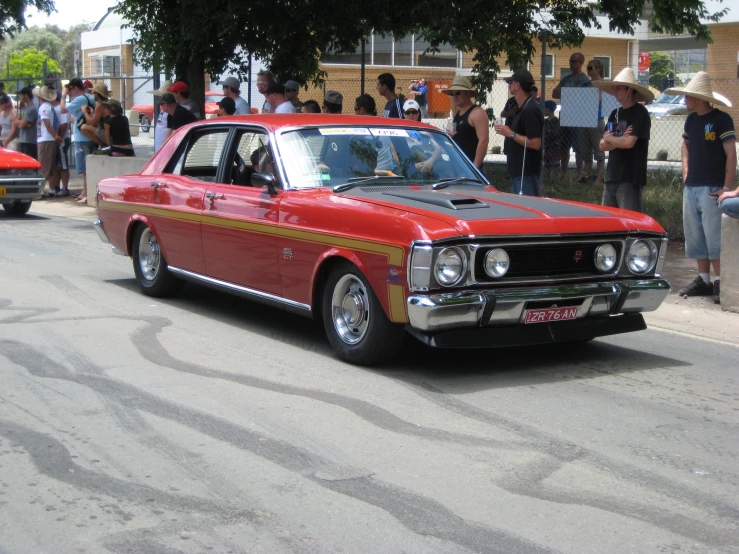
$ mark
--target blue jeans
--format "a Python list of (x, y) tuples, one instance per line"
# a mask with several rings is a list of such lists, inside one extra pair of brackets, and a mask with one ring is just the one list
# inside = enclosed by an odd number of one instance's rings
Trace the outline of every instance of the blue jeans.
[(734, 197), (732, 198), (728, 198), (724, 200), (720, 203), (719, 208), (723, 213), (730, 217), (739, 219), (739, 197)]
[(683, 196), (683, 224), (684, 228), (686, 257), (690, 259), (703, 260), (708, 259), (715, 260), (720, 259), (721, 243), (721, 213), (717, 204), (717, 197), (708, 193), (720, 191), (722, 186), (685, 186)]
[(78, 174), (86, 174), (86, 156), (93, 153), (97, 149), (97, 145), (93, 142), (89, 141), (81, 141), (75, 143), (75, 166)]
[(521, 194), (521, 187), (523, 182), (523, 195), (532, 196), (540, 196), (539, 185), (539, 180), (538, 176), (517, 176), (511, 176), (513, 194)]

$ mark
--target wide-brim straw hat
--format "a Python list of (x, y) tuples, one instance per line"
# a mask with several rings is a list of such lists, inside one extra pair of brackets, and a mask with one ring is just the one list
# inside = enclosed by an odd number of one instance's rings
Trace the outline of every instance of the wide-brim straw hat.
[(626, 86), (636, 91), (635, 100), (638, 102), (649, 102), (654, 99), (655, 95), (647, 85), (642, 85), (637, 82), (633, 69), (627, 67), (622, 70), (613, 80), (609, 81), (601, 80), (591, 81), (591, 85), (607, 92), (611, 93), (614, 86)]
[(55, 90), (48, 87), (48, 86), (44, 86), (40, 88), (33, 88), (33, 95), (43, 99), (49, 102), (53, 102), (57, 99), (57, 95)]
[(96, 83), (92, 89), (91, 92), (99, 94), (101, 96), (108, 98), (113, 94), (108, 89), (107, 85), (103, 83)]
[(452, 85), (448, 88), (442, 91), (443, 93), (451, 95), (456, 91), (467, 91), (475, 93), (478, 92), (473, 87), (470, 77), (464, 76), (455, 76)]
[(156, 96), (161, 96), (167, 93), (167, 89), (172, 87), (172, 83), (171, 80), (165, 80), (158, 89), (152, 90), (147, 91), (148, 94), (152, 94)]
[(683, 87), (675, 87), (665, 90), (663, 94), (674, 95), (682, 95), (694, 97), (708, 102), (712, 104), (718, 104), (727, 107), (732, 107), (731, 102), (723, 96), (712, 91), (710, 76), (706, 72), (700, 71), (691, 79), (687, 86)]

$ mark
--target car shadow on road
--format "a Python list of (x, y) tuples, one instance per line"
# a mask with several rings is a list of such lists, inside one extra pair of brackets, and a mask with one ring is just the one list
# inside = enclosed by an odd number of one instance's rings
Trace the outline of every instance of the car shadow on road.
[[(550, 382), (599, 378), (609, 375), (643, 372), (658, 368), (685, 366), (689, 364), (680, 360), (649, 353), (640, 349), (612, 344), (619, 338), (597, 339), (587, 343), (570, 343), (494, 349), (435, 349), (424, 345), (409, 335), (400, 354), (389, 363), (366, 370), (395, 379), (436, 383), (442, 383), (445, 392), (462, 394), (487, 389), (533, 385)], [(335, 355), (327, 340), (321, 323), (252, 301), (195, 284), (189, 283), (177, 297), (156, 300), (162, 303), (204, 316), (218, 322), (323, 356), (335, 359)], [(105, 281), (138, 294), (139, 288), (135, 279)], [(630, 344), (629, 334), (622, 334), (623, 344)]]

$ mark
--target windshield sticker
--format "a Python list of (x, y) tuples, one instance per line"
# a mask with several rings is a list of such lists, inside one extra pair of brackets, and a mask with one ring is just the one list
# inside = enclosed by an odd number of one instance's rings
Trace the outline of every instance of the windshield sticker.
[(420, 132), (410, 130), (412, 131), (408, 131), (408, 135), (413, 138), (418, 139), (422, 139), (422, 136)]
[(362, 135), (367, 136), (371, 135), (369, 129), (365, 128), (319, 128), (320, 135)]
[(444, 161), (450, 161), (450, 158), (448, 154), (447, 153), (443, 153), (442, 156), (441, 156)]
[(403, 137), (408, 137), (409, 135), (407, 130), (403, 129), (392, 129), (394, 128), (378, 129), (374, 128), (370, 130), (371, 134), (376, 137), (388, 136)]

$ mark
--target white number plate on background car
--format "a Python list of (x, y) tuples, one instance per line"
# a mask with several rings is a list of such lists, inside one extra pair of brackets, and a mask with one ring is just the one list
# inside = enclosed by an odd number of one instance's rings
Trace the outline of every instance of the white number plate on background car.
[(577, 318), (578, 307), (562, 307), (560, 308), (534, 309), (530, 310), (526, 310), (524, 324), (534, 323), (568, 320)]

